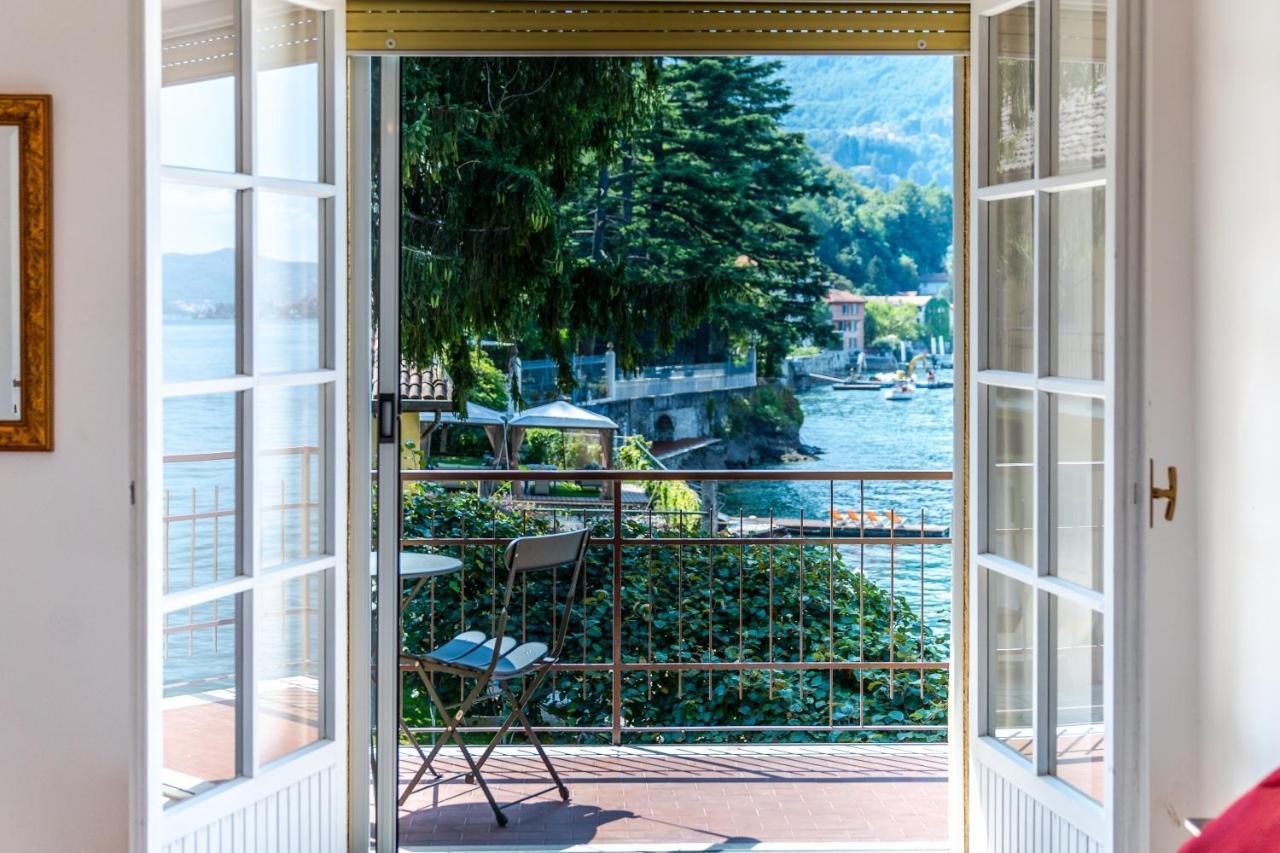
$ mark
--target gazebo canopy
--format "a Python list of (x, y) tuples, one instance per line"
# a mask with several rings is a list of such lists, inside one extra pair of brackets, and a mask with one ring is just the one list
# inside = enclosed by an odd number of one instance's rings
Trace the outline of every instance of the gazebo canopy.
[(565, 401), (554, 401), (522, 412), (510, 420), (510, 426), (523, 429), (528, 428), (574, 429), (603, 431), (619, 429), (619, 425), (609, 418), (582, 408)]
[[(470, 401), (467, 405), (467, 413), (465, 417), (454, 411), (442, 412), (439, 420), (442, 424), (466, 426), (502, 426), (506, 420), (506, 414)], [(423, 420), (432, 420), (435, 416), (430, 413), (423, 413)]]

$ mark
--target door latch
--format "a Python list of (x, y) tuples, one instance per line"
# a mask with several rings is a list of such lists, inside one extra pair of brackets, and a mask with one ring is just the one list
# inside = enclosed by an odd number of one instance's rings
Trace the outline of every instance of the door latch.
[(397, 407), (397, 395), (393, 393), (382, 393), (377, 396), (377, 421), (379, 444), (396, 444)]
[(1173, 521), (1176, 512), (1178, 485), (1177, 469), (1174, 465), (1167, 468), (1168, 486), (1164, 488), (1157, 487), (1155, 480), (1155, 469), (1154, 462), (1152, 458), (1149, 462), (1149, 480), (1150, 484), (1149, 507), (1149, 527), (1154, 527), (1155, 511), (1155, 503), (1158, 499), (1167, 501), (1163, 517), (1167, 521)]

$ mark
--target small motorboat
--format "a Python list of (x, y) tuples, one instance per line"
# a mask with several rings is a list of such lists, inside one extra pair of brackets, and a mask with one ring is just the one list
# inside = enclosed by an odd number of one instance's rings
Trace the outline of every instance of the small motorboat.
[(886, 401), (909, 401), (914, 398), (915, 390), (915, 385), (908, 381), (899, 381), (884, 389), (883, 396)]
[(878, 379), (871, 377), (864, 373), (852, 373), (848, 378), (841, 382), (832, 385), (832, 389), (838, 391), (873, 391), (878, 390), (882, 387), (882, 383)]

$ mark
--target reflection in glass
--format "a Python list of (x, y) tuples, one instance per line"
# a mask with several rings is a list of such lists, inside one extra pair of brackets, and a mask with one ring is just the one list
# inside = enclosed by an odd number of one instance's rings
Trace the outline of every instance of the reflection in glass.
[(1032, 197), (1028, 196), (988, 202), (988, 273), (985, 291), (987, 304), (986, 369), (1031, 373), (1034, 369), (1034, 264), (1033, 240), (1034, 206)]
[(1057, 100), (1054, 106), (1057, 174), (1066, 174), (1103, 168), (1105, 164), (1106, 140), (1107, 0), (1060, 0), (1055, 6), (1054, 41)]
[(176, 592), (224, 580), (238, 573), (237, 524), (237, 397), (235, 393), (168, 398), (163, 407), (164, 462), (163, 529), (165, 544), (164, 592)]
[(1036, 134), (1035, 69), (1035, 10), (1033, 4), (1028, 3), (993, 17), (991, 23), (991, 48), (994, 65), (992, 76), (994, 89), (991, 120), (994, 139), (990, 169), (991, 184), (1031, 179), (1034, 175)]
[(259, 491), (262, 566), (269, 567), (316, 556), (322, 553), (324, 481), (322, 433), (323, 385), (260, 389), (256, 396), (259, 447), (256, 469)]
[(320, 60), (324, 19), (323, 13), (279, 0), (254, 0), (254, 14), (257, 145), (255, 166), (258, 175), (312, 181), (320, 180), (321, 132), (320, 128), (321, 78)]
[(237, 95), (236, 73), (240, 50), (236, 0), (208, 0), (198, 3), (187, 0), (165, 0), (162, 4), (162, 23), (161, 160), (165, 165), (231, 172), (236, 170), (236, 129)]
[(164, 379), (169, 382), (186, 381), (230, 376), (237, 372), (237, 311), (236, 192), (230, 190), (166, 183), (162, 187), (162, 263)]
[(237, 775), (237, 715), (239, 710), (237, 657), (238, 598), (230, 595), (165, 616), (162, 718), (163, 740), (163, 786), (166, 806), (185, 800)]
[(257, 636), (257, 705), (259, 762), (264, 764), (284, 756), (324, 737), (323, 698), (325, 600), (325, 572), (321, 572), (287, 580), (258, 592), (257, 609), (261, 619)]
[(1056, 776), (1097, 800), (1102, 802), (1105, 746), (1103, 699), (1103, 614), (1058, 597), (1053, 604), (1055, 654), (1052, 659), (1054, 692), (1056, 699), (1055, 736)]
[(1052, 292), (1053, 320), (1050, 324), (1050, 373), (1056, 376), (1099, 380), (1104, 378), (1105, 216), (1105, 188), (1096, 187), (1057, 193), (1050, 196), (1052, 228)]
[(320, 209), (322, 202), (316, 199), (260, 191), (257, 195), (257, 258), (255, 270), (255, 292), (257, 319), (256, 369), (263, 374), (316, 369), (322, 365), (320, 334), (323, 307), (320, 289)]
[(1033, 566), (1034, 525), (1033, 392), (993, 387), (988, 389), (988, 428), (989, 442), (987, 466), (988, 522), (986, 551), (1028, 566)]
[(0, 421), (16, 421), (21, 419), (21, 308), (20, 304), (21, 284), (19, 213), (19, 127), (10, 125), (0, 125)]
[(1102, 586), (1102, 556), (1104, 521), (1104, 405), (1101, 400), (1055, 395), (1051, 397), (1052, 457), (1053, 573), (1064, 579), (1101, 592)]
[(988, 572), (988, 703), (987, 733), (1028, 758), (1033, 755), (1034, 621), (1032, 589), (1027, 585), (995, 572)]

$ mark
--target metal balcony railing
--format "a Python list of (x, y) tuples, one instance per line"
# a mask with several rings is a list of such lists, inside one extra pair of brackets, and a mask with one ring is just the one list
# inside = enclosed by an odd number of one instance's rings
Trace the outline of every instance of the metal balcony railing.
[[(163, 494), (163, 586), (165, 593), (201, 587), (232, 576), (237, 573), (246, 530), (236, 530), (237, 452), (229, 450), (165, 455), (166, 488)], [(260, 495), (259, 517), (264, 535), (259, 549), (264, 562), (281, 563), (316, 553), (322, 501), (316, 487), (321, 448), (314, 446), (289, 446), (262, 450), (259, 455), (268, 459), (279, 476)], [(235, 675), (234, 640), (225, 635), (237, 629), (236, 605), (221, 598), (165, 614), (163, 654), (166, 662), (175, 661), (166, 675), (166, 690), (195, 690), (203, 684), (228, 683)], [(279, 600), (264, 606), (263, 615), (273, 621), (283, 643), (288, 632), (296, 659), (276, 662), (293, 674), (312, 675), (319, 664), (313, 641), (322, 618), (320, 578), (307, 575), (291, 596), (282, 584)]]
[[(516, 591), (516, 609), (550, 594), (557, 617), (571, 619), (568, 643), (553, 679), (540, 699), (541, 731), (573, 737), (694, 738), (831, 737), (841, 733), (875, 733), (878, 739), (938, 737), (944, 733), (948, 667), (946, 606), (926, 601), (931, 590), (949, 601), (951, 554), (950, 471), (587, 471), (431, 470), (401, 472), (407, 496), (403, 549), (449, 553), (462, 559), (462, 572), (433, 580), (404, 616), (405, 643), (411, 648), (435, 647), (458, 631), (490, 627), (500, 591), (502, 550), (512, 538), (584, 523), (594, 529), (588, 564), (578, 601), (555, 604), (556, 589)], [(786, 507), (755, 515), (725, 514), (746, 489), (785, 487)], [(685, 484), (696, 490), (698, 508), (662, 509), (652, 497), (664, 484)], [(438, 721), (414, 716), (412, 689), (405, 707), (416, 731), (439, 731)], [(550, 480), (567, 488), (536, 490), (532, 483)], [(475, 719), (470, 731), (493, 731), (487, 720)], [(919, 505), (927, 492), (932, 511)]]

